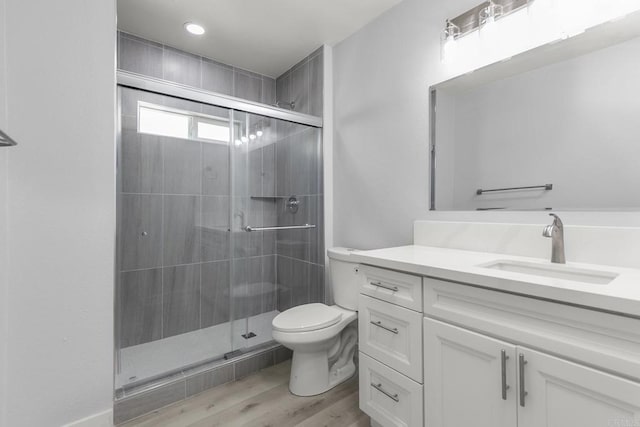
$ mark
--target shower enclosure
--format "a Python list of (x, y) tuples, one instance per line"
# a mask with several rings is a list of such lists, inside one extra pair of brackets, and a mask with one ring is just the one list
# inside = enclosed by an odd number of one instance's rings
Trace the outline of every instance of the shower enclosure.
[(320, 118), (177, 85), (120, 71), (118, 77), (119, 128), (117, 157), (118, 173), (118, 250), (116, 310), (116, 389), (124, 390), (178, 374), (188, 368), (231, 358), (272, 342), (271, 320), (281, 311), (297, 304), (324, 300), (323, 257), (322, 143)]

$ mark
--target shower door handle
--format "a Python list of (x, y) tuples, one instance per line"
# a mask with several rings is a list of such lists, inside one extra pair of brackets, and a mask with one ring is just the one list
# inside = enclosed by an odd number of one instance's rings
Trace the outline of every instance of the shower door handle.
[(317, 227), (313, 224), (305, 224), (303, 225), (279, 226), (271, 226), (263, 227), (247, 226), (243, 229), (247, 232), (261, 231), (282, 230), (306, 229), (312, 229)]

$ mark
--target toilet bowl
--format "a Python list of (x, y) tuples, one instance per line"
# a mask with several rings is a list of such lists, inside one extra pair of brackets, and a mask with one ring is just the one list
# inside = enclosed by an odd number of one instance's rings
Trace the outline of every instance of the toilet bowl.
[(293, 394), (301, 396), (310, 396), (324, 393), (354, 375), (356, 371), (354, 360), (357, 342), (357, 299), (360, 275), (358, 265), (349, 261), (350, 253), (354, 250), (343, 248), (328, 249), (333, 293), (336, 304), (331, 306), (319, 303), (314, 303), (296, 306), (281, 313), (273, 319), (273, 339), (293, 351), (289, 389)]

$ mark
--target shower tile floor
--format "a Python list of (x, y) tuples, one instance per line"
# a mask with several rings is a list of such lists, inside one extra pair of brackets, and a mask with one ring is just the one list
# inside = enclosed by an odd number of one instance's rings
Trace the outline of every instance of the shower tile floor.
[[(157, 377), (171, 371), (217, 357), (221, 357), (232, 350), (232, 338), (237, 349), (244, 349), (272, 341), (272, 319), (280, 313), (273, 311), (250, 317), (247, 322), (244, 318), (233, 322), (233, 335), (229, 323), (217, 325), (167, 338), (122, 349), (120, 353), (120, 370), (116, 377), (116, 389)], [(247, 330), (256, 334), (256, 336), (245, 340), (242, 336)]]

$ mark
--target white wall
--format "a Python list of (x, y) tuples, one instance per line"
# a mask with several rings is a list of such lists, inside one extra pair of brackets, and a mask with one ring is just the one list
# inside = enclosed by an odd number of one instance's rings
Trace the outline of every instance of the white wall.
[[(335, 197), (334, 244), (364, 248), (386, 247), (412, 243), (413, 220), (432, 216), (428, 211), (428, 87), (474, 68), (501, 59), (492, 52), (472, 60), (447, 65), (441, 64), (440, 37), (446, 18), (454, 17), (478, 4), (477, 0), (405, 0), (341, 43), (334, 47), (334, 167)], [(557, 36), (550, 33), (544, 37), (527, 39), (519, 48), (534, 48), (540, 41), (547, 42)], [(586, 215), (587, 219), (617, 225), (618, 216)], [(483, 213), (474, 213), (466, 216), (481, 221)]]
[(335, 125), (334, 148), (335, 215), (334, 244), (365, 248), (410, 244), (412, 240), (412, 222), (428, 211), (428, 86), (446, 78), (440, 59), (440, 35), (446, 18), (455, 16), (478, 4), (477, 0), (405, 0), (334, 48), (334, 105)]
[[(640, 206), (640, 196), (638, 192), (640, 147), (637, 143), (640, 127), (637, 115), (640, 110), (640, 63), (637, 59), (640, 52), (640, 37), (620, 44), (452, 95), (455, 106), (454, 112), (438, 107), (438, 117), (449, 126), (437, 126), (438, 160), (436, 194), (453, 194), (454, 200), (448, 205), (443, 201), (437, 208), (474, 210), (478, 207), (503, 206), (530, 209), (546, 207), (580, 209), (622, 209)], [(476, 188), (495, 188), (534, 185), (554, 183), (553, 191), (529, 191), (476, 195)], [(451, 144), (455, 144), (455, 155), (439, 149)], [(455, 168), (453, 188), (447, 178)], [(445, 100), (444, 93), (438, 92), (438, 101)], [(452, 133), (452, 139), (443, 136), (448, 131)]]
[[(10, 161), (8, 169), (9, 202), (0, 194), (0, 205), (8, 207), (8, 220), (10, 259), (5, 307), (9, 328), (1, 332), (0, 341), (7, 342), (6, 369), (1, 381), (7, 386), (5, 425), (12, 427), (59, 426), (111, 408), (112, 403), (113, 337), (113, 287), (115, 219), (114, 120), (115, 90), (115, 1), (49, 0), (4, 0), (6, 4), (6, 25), (1, 26), (6, 35), (8, 131), (20, 144), (10, 149)], [(5, 184), (7, 179), (0, 174), (0, 183)]]

